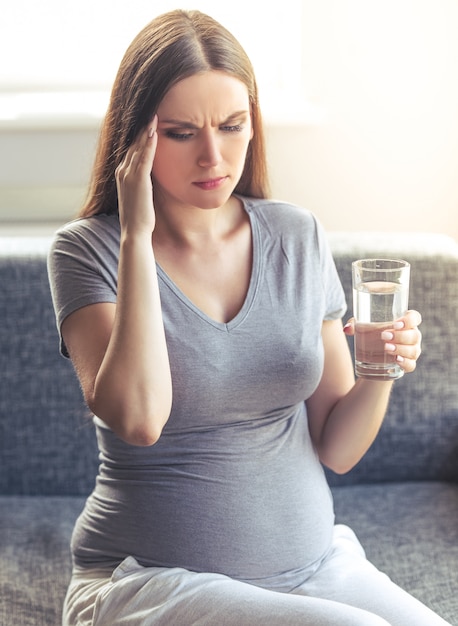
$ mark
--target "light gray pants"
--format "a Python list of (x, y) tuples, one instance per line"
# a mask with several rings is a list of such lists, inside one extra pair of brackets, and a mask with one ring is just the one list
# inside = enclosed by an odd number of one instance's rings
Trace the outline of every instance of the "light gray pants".
[(130, 556), (112, 573), (105, 570), (75, 570), (69, 588), (64, 609), (64, 626), (325, 626), (451, 626), (417, 600), (401, 589), (369, 562), (353, 532), (346, 526), (336, 525), (332, 549), (316, 571), (301, 584), (288, 592), (274, 591), (231, 579), (223, 574), (197, 573), (178, 568), (144, 568)]

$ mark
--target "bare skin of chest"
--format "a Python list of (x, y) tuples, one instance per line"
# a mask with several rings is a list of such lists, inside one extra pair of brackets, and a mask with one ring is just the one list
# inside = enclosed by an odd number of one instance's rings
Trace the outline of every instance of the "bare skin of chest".
[(157, 261), (182, 292), (205, 314), (216, 321), (226, 323), (235, 317), (242, 307), (246, 297), (251, 277), (252, 257), (251, 230), (247, 222), (242, 228), (238, 228), (236, 232), (216, 242), (208, 239), (197, 246), (176, 247), (171, 245), (154, 246)]

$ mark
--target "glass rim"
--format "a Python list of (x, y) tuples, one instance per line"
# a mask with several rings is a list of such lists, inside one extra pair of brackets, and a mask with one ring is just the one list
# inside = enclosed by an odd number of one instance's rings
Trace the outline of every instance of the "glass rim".
[[(372, 258), (366, 258), (353, 261), (352, 266), (360, 270), (367, 270), (373, 272), (378, 272), (401, 271), (399, 270), (410, 268), (410, 262), (400, 259), (374, 257)], [(378, 267), (377, 263), (386, 264), (392, 264), (392, 266), (383, 266)]]

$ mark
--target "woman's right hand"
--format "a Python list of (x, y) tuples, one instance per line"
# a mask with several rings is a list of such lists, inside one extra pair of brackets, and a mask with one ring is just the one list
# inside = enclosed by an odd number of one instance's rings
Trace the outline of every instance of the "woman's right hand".
[(134, 142), (129, 148), (123, 160), (117, 168), (115, 173), (118, 196), (118, 205), (121, 228), (123, 232), (147, 233), (151, 235), (155, 226), (155, 215), (151, 174), (157, 143), (157, 116), (156, 114), (150, 124), (142, 131)]

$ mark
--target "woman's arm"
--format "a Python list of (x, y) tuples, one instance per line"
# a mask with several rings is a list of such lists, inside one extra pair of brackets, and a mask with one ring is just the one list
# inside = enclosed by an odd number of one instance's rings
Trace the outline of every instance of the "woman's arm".
[[(386, 412), (392, 385), (392, 381), (377, 381), (362, 379), (354, 380), (353, 365), (345, 336), (340, 321), (324, 321), (322, 332), (325, 357), (323, 376), (317, 389), (307, 402), (309, 425), (312, 439), (322, 462), (336, 473), (346, 473), (365, 455), (378, 433)], [(396, 355), (401, 366), (407, 372), (413, 371), (420, 352), (421, 335), (417, 327), (422, 318), (416, 311), (410, 311), (402, 320), (404, 329), (393, 331), (392, 339), (388, 340), (385, 347), (392, 354)]]
[(117, 435), (127, 442), (136, 445), (151, 445), (158, 439), (170, 413), (172, 398), (172, 386), (152, 241), (155, 219), (150, 175), (156, 146), (156, 121), (138, 139), (129, 150), (123, 162), (116, 172), (121, 228), (117, 304), (94, 304), (75, 311), (62, 324), (62, 334), (80, 381), (87, 404)]

